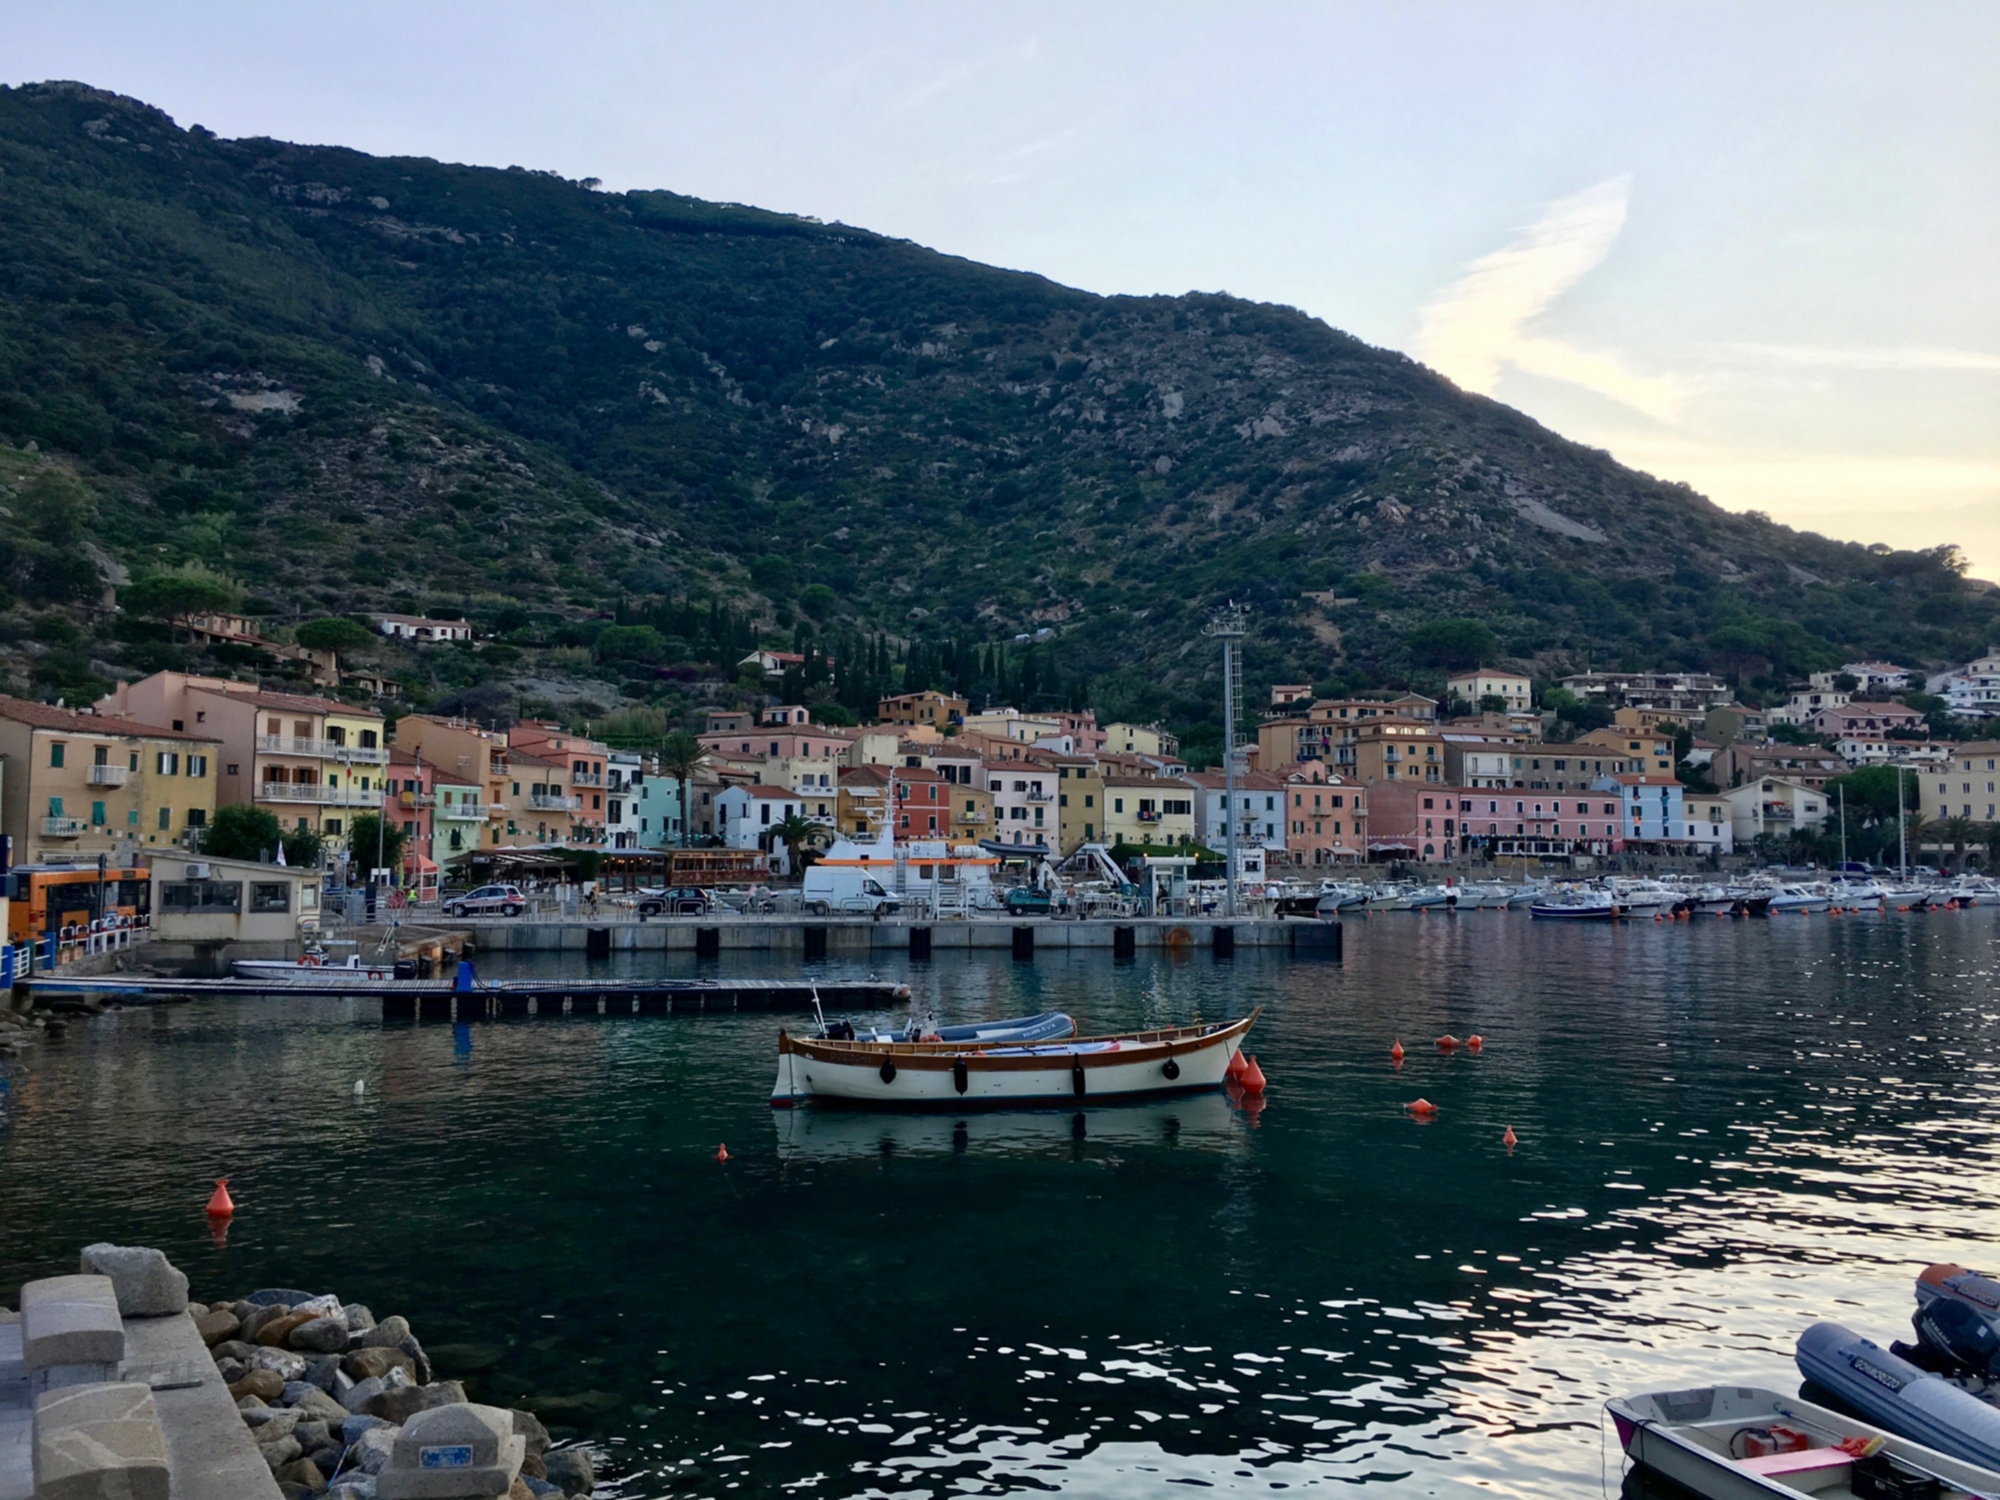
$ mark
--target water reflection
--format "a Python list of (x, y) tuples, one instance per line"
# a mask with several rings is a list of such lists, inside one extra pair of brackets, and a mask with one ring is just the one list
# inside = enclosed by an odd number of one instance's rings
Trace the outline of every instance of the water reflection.
[[(477, 1397), (529, 1404), (600, 1447), (616, 1494), (944, 1494), (1029, 1488), (1136, 1496), (1173, 1481), (1228, 1491), (1378, 1482), (1399, 1492), (1593, 1496), (1618, 1479), (1598, 1408), (1609, 1392), (1720, 1380), (1785, 1386), (1797, 1331), (1825, 1314), (1882, 1338), (1905, 1327), (1914, 1272), (1932, 1259), (1999, 1260), (1993, 914), (1555, 929), (1503, 912), (1356, 923), (1345, 965), (1292, 964), (1246, 951), (1229, 963), (1045, 955), (1029, 965), (947, 959), (892, 973), (950, 1021), (1061, 1006), (1089, 1029), (1219, 1018), (1266, 1006), (1253, 1046), (1272, 1082), (1260, 1115), (1217, 1095), (1081, 1113), (907, 1117), (765, 1107), (778, 1017), (734, 1015), (380, 1027), (365, 1004), (286, 1001), (105, 1016), (0, 1071), (0, 1277), (69, 1270), (80, 1243), (106, 1237), (162, 1244), (215, 1296), (259, 1284), (322, 1284), (414, 1318), (427, 1343), (489, 1343), (505, 1355), (470, 1381)], [(241, 1205), (225, 1245), (211, 1244), (200, 1205), (223, 1174)], [(1487, 1038), (1478, 1056), (1430, 1046), (1445, 1032)], [(1440, 1112), (1420, 1129), (1403, 1108), (1421, 1095)]]

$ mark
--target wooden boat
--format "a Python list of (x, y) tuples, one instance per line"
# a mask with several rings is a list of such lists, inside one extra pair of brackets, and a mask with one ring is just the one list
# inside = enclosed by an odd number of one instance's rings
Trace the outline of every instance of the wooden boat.
[(1050, 1042), (970, 1046), (952, 1042), (876, 1043), (793, 1036), (782, 1030), (771, 1106), (784, 1109), (808, 1100), (894, 1107), (947, 1108), (1073, 1105), (1079, 1101), (1102, 1103), (1218, 1088), (1260, 1009), (1236, 1021)]
[(1624, 1451), (1633, 1461), (1708, 1500), (1768, 1500), (1773, 1497), (1931, 1494), (1942, 1500), (1987, 1500), (2000, 1494), (2000, 1473), (1976, 1466), (1823, 1406), (1758, 1388), (1726, 1386), (1636, 1395), (1607, 1402)]

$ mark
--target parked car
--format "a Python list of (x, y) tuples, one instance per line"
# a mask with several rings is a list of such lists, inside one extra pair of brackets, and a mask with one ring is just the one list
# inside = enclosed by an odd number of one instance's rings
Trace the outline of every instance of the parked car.
[(1024, 887), (1018, 887), (1007, 891), (1005, 898), (1005, 909), (1011, 915), (1019, 916), (1032, 915), (1051, 915), (1054, 908), (1053, 900), (1047, 893)]
[(660, 889), (641, 889), (628, 898), (622, 898), (623, 904), (630, 904), (639, 916), (680, 915), (705, 915), (713, 909), (714, 902), (709, 892), (699, 887), (676, 887)]
[(443, 904), (443, 913), (450, 918), (483, 915), (520, 916), (526, 909), (526, 899), (517, 885), (497, 884), (479, 887), (464, 893), (447, 897)]

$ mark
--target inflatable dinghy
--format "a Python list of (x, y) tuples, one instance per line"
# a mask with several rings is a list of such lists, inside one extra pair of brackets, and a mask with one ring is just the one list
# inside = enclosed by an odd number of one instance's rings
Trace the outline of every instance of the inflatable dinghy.
[(1871, 1422), (1934, 1449), (1990, 1469), (2000, 1469), (2000, 1412), (1962, 1389), (1835, 1323), (1816, 1323), (1799, 1338), (1795, 1362), (1805, 1378), (1833, 1395)]
[(1929, 1265), (1916, 1281), (1916, 1296), (1920, 1310), (1940, 1301), (1953, 1301), (1969, 1307), (2000, 1334), (2000, 1279), (1950, 1263)]

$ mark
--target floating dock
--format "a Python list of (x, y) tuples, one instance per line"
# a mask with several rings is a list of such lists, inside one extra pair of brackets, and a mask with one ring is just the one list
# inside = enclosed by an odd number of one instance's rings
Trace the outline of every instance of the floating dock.
[(465, 989), (448, 980), (409, 980), (360, 983), (338, 981), (336, 970), (328, 978), (294, 982), (101, 976), (77, 979), (39, 978), (29, 982), (30, 993), (37, 999), (154, 1001), (219, 997), (258, 999), (309, 998), (379, 1000), (384, 1021), (501, 1019), (534, 1016), (624, 1016), (716, 1012), (810, 1011), (815, 997), (827, 1010), (874, 1010), (892, 1008), (909, 1000), (909, 987), (890, 981), (814, 981), (810, 979), (695, 979), (640, 981), (575, 978), (480, 981)]

